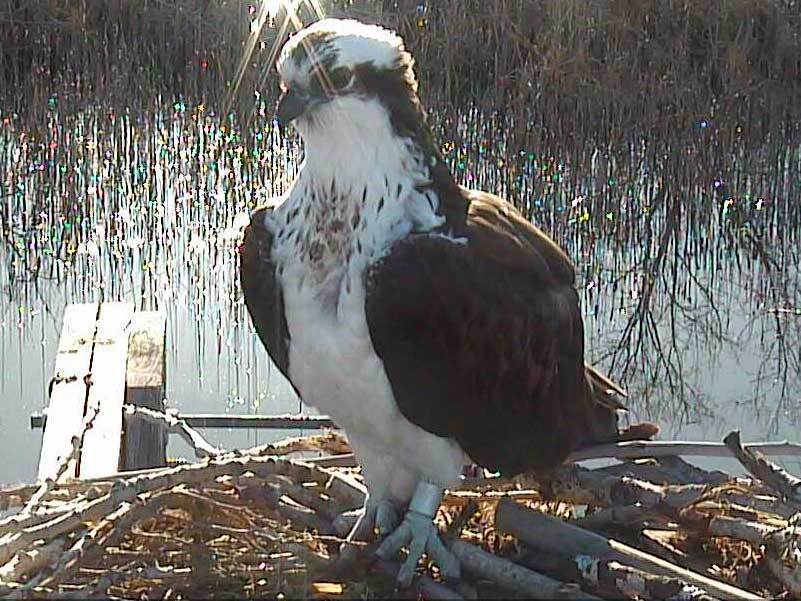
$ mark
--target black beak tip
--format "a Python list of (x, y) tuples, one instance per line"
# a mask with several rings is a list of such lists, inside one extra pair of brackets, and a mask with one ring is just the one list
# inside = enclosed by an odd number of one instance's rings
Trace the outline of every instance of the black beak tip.
[(279, 128), (283, 131), (288, 125), (303, 113), (306, 107), (306, 100), (291, 91), (282, 94), (278, 102), (276, 109), (276, 114), (278, 121)]

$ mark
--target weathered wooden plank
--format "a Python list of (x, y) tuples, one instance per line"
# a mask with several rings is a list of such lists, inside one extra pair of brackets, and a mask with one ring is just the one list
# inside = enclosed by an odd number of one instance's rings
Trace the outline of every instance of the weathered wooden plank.
[[(166, 330), (166, 314), (162, 311), (134, 312), (130, 332), (126, 374), (126, 403), (163, 412), (166, 382), (165, 346)], [(131, 420), (125, 424), (123, 469), (136, 470), (166, 465), (166, 449), (168, 434), (165, 427), (142, 420)]]
[[(82, 423), (87, 396), (87, 379), (90, 369), (98, 308), (97, 302), (85, 304), (70, 304), (65, 308), (59, 344), (55, 362), (54, 378), (51, 384), (49, 404), (47, 410), (48, 420), (43, 435), (38, 474), (39, 481), (55, 476), (61, 460), (69, 454), (72, 448), (71, 441), (72, 437), (81, 433)], [(77, 468), (73, 463), (64, 474), (65, 477), (75, 477)]]
[(122, 430), (122, 410), (125, 394), (126, 363), (128, 347), (128, 334), (133, 314), (133, 305), (129, 303), (102, 303), (99, 311), (91, 369), (91, 384), (88, 395), (87, 410), (91, 407), (98, 407), (98, 413), (93, 426), (84, 436), (78, 474), (79, 478), (91, 478), (118, 472), (120, 465)]

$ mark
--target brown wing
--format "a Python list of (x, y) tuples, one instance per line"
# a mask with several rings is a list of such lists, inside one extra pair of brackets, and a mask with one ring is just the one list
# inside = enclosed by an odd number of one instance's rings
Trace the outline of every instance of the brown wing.
[(268, 207), (259, 207), (251, 215), (251, 222), (246, 228), (239, 251), (240, 257), (240, 283), (242, 287), (245, 303), (256, 330), (270, 357), (282, 373), (288, 378), (290, 336), (285, 316), (282, 290), (277, 280), (276, 266), (272, 259), (273, 234), (264, 224), (264, 218), (272, 209)]
[[(454, 438), (477, 464), (508, 474), (556, 465), (572, 450), (594, 439), (593, 425), (596, 419), (584, 363), (583, 329), (572, 266), (562, 250), (503, 200), (487, 194), (461, 191), (470, 203), (465, 218), (450, 221), (440, 233), (415, 235), (396, 243), (389, 254), (369, 271), (367, 281), (367, 317), (373, 344), (385, 367), (398, 407), (406, 418), (434, 434)], [(443, 237), (446, 232), (457, 241)]]

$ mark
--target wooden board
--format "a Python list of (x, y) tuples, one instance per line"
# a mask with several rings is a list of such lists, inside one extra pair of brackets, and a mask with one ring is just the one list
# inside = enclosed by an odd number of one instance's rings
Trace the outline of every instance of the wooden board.
[[(162, 311), (134, 312), (130, 330), (127, 364), (125, 402), (131, 404), (163, 412), (166, 381), (165, 347), (166, 329), (166, 314)], [(146, 423), (142, 420), (131, 420), (125, 424), (123, 470), (137, 470), (166, 465), (166, 448), (168, 434), (165, 427), (155, 424)]]
[[(47, 415), (48, 419), (43, 435), (38, 474), (38, 480), (55, 477), (61, 459), (69, 454), (72, 448), (71, 441), (72, 437), (81, 433), (84, 410), (87, 399), (87, 386), (85, 377), (89, 374), (98, 309), (97, 303), (67, 305), (62, 322), (62, 329), (56, 359)], [(75, 463), (64, 473), (64, 477), (74, 477), (76, 473)]]
[(99, 409), (94, 424), (84, 435), (78, 474), (79, 478), (93, 478), (119, 472), (120, 463), (123, 415), (122, 411), (125, 395), (125, 378), (130, 326), (134, 311), (132, 303), (102, 303), (99, 311), (91, 369), (91, 385), (88, 393), (87, 412), (94, 407)]

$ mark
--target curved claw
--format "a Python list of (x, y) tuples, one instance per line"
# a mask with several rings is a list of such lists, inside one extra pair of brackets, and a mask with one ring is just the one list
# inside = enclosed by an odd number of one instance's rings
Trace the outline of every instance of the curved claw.
[(409, 555), (401, 567), (397, 577), (398, 584), (402, 587), (407, 587), (411, 582), (420, 558), (424, 553), (428, 553), (432, 560), (437, 563), (445, 579), (458, 579), (460, 575), (460, 566), (458, 560), (445, 546), (439, 537), (439, 532), (430, 517), (414, 511), (408, 511), (400, 526), (380, 544), (376, 552), (381, 559), (388, 559), (399, 552), (404, 545), (409, 544)]

